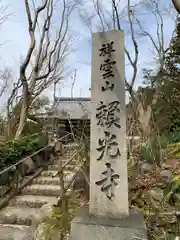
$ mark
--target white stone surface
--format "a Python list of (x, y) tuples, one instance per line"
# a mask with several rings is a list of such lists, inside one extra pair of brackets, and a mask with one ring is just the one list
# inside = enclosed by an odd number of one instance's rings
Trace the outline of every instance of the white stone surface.
[(71, 224), (71, 240), (84, 240), (84, 238), (87, 240), (147, 240), (147, 230), (144, 222), (143, 217), (139, 212), (135, 211), (132, 212), (127, 216), (121, 219), (99, 218), (94, 217), (88, 215), (87, 208), (83, 207), (80, 211), (78, 215), (74, 218)]
[(0, 240), (11, 240), (9, 239), (14, 240), (20, 240), (24, 239), (29, 240), (29, 238), (24, 238), (28, 233), (29, 227), (25, 226), (17, 225), (7, 225), (9, 224), (4, 225), (0, 224)]
[(14, 207), (8, 206), (1, 210), (0, 217), (0, 223), (4, 223), (18, 224), (31, 225), (32, 220), (38, 218), (40, 212), (38, 208), (18, 207)]
[(52, 204), (56, 204), (57, 202), (57, 197), (53, 196), (43, 196), (27, 195), (21, 195), (16, 197), (10, 201), (9, 205), (14, 206), (14, 205), (19, 206), (25, 206), (29, 207), (28, 206), (33, 208), (34, 207), (40, 207), (45, 204), (49, 203)]
[[(125, 97), (124, 70), (124, 33), (119, 31), (110, 31), (112, 32), (100, 33), (94, 33), (92, 36), (92, 76), (91, 99), (91, 150), (90, 173), (90, 214), (97, 216), (112, 218), (118, 218), (129, 214), (128, 205), (128, 191), (127, 168), (127, 160), (126, 137), (126, 120)], [(113, 160), (109, 155), (104, 154), (103, 160), (97, 161), (97, 159), (101, 153), (96, 150), (99, 146), (98, 143), (98, 139), (104, 139), (104, 130), (102, 126), (97, 125), (98, 121), (96, 117), (97, 111), (96, 109), (99, 105), (100, 101), (107, 105), (113, 101), (120, 101), (120, 113), (116, 112), (116, 116), (120, 118), (120, 123), (121, 127), (120, 129), (113, 125), (105, 130), (116, 135), (116, 141), (121, 154), (121, 156)], [(101, 187), (94, 183), (103, 178), (102, 172), (106, 171), (106, 163), (110, 163), (114, 173), (119, 175), (119, 179), (115, 181), (118, 183), (114, 190), (115, 196), (112, 200), (109, 200), (105, 193), (101, 191)], [(104, 80), (100, 68), (107, 56), (101, 57), (99, 55), (99, 50), (103, 44), (110, 43), (108, 42), (114, 41), (113, 47), (116, 51), (112, 53), (112, 60), (117, 62), (113, 70), (115, 75), (114, 78), (108, 78)], [(111, 82), (115, 84), (114, 90), (107, 90), (102, 93), (101, 88), (107, 79)], [(117, 148), (113, 147), (109, 152), (116, 153)]]

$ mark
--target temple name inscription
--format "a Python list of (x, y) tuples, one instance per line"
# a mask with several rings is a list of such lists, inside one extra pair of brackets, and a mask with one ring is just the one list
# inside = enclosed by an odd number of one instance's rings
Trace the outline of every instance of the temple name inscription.
[[(101, 100), (99, 105), (96, 109), (97, 113), (96, 114), (97, 124), (103, 128), (104, 132), (104, 139), (99, 139), (98, 142), (99, 146), (96, 150), (101, 153), (97, 160), (98, 161), (103, 160), (108, 154), (112, 159), (116, 159), (121, 156), (120, 149), (118, 148), (118, 144), (116, 140), (116, 135), (110, 132), (111, 127), (121, 128), (119, 115), (120, 111), (120, 101), (113, 101), (106, 105)], [(103, 72), (102, 75), (103, 79), (106, 79), (105, 84), (101, 87), (101, 91), (104, 92), (108, 90), (113, 91), (115, 86), (113, 82), (114, 74), (114, 68), (117, 62), (113, 58), (113, 53), (116, 51), (113, 47), (114, 42), (112, 41), (107, 43), (103, 44), (99, 50), (100, 52), (99, 57), (105, 57), (104, 62), (100, 66), (100, 71)], [(104, 178), (95, 182), (96, 185), (101, 186), (101, 191), (105, 193), (108, 199), (112, 201), (115, 196), (115, 187), (117, 186), (118, 182), (114, 180), (119, 180), (120, 178), (119, 174), (116, 174), (114, 170), (111, 166), (111, 162), (106, 162), (105, 165), (107, 169), (102, 174)]]

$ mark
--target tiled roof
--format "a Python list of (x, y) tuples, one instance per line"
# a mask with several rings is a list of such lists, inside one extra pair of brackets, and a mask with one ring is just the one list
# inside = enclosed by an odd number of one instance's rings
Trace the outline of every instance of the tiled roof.
[(91, 106), (91, 102), (90, 98), (56, 98), (56, 100), (54, 106), (52, 107), (53, 117), (54, 115), (57, 117), (63, 119), (68, 119), (66, 118), (75, 119), (82, 119), (80, 118), (86, 119), (90, 119), (90, 115), (91, 109), (90, 111)]

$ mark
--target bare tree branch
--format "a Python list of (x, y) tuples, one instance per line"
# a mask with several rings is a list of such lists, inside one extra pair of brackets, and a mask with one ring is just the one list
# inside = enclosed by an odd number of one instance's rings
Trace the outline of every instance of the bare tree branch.
[[(137, 79), (139, 54), (140, 49), (138, 45), (138, 38), (137, 29), (139, 28), (141, 36), (149, 38), (158, 56), (158, 61), (162, 69), (164, 66), (164, 61), (165, 55), (169, 48), (165, 46), (164, 35), (164, 17), (162, 14), (159, 1), (157, 0), (147, 1), (149, 2), (143, 0), (133, 5), (132, 6), (132, 1), (128, 0), (127, 2), (126, 11), (126, 15), (124, 15), (126, 22), (128, 25), (128, 33), (130, 37), (131, 46), (133, 46), (133, 52), (128, 50), (126, 43), (124, 49), (127, 59), (132, 70), (132, 75), (130, 79), (125, 79), (125, 84), (133, 102), (133, 109), (134, 113), (140, 124), (144, 134), (147, 137), (150, 132), (149, 129), (152, 112), (152, 106), (156, 103), (158, 95), (158, 85), (152, 99), (151, 105), (145, 106), (144, 101), (142, 97), (140, 98), (136, 92), (135, 88), (135, 84)], [(143, 13), (143, 5), (147, 4), (151, 6), (149, 9), (151, 14), (154, 18), (156, 23), (156, 34), (152, 36), (143, 24), (142, 20), (142, 16), (150, 13)], [(121, 23), (122, 19), (120, 18), (118, 5), (115, 0), (112, 0), (113, 11), (110, 14), (112, 15), (111, 19), (113, 23), (114, 29), (116, 28), (121, 31)], [(101, 26), (105, 26), (105, 21), (107, 16), (100, 19)], [(94, 7), (98, 17), (99, 15), (97, 6)], [(138, 14), (136, 13), (136, 9), (138, 10)], [(96, 5), (99, 4), (97, 0)], [(103, 24), (101, 23), (103, 19)]]
[[(17, 104), (21, 109), (19, 113), (20, 117), (15, 119), (19, 122), (15, 137), (17, 139), (19, 138), (22, 132), (32, 101), (55, 81), (55, 83), (65, 78), (67, 73), (65, 73), (65, 62), (70, 52), (71, 42), (68, 31), (69, 29), (69, 19), (71, 14), (73, 10), (77, 7), (78, 3), (74, 4), (72, 0), (64, 0), (61, 2), (63, 3), (59, 2), (62, 11), (59, 21), (56, 25), (56, 35), (57, 36), (53, 37), (52, 30), (54, 27), (54, 22), (53, 18), (55, 9), (58, 3), (54, 0), (44, 0), (41, 5), (36, 8), (35, 5), (35, 0), (33, 3), (34, 10), (32, 14), (31, 12), (29, 0), (24, 0), (25, 4), (26, 13), (28, 21), (28, 26), (30, 38), (30, 43), (28, 48), (27, 53), (21, 65), (20, 70), (20, 80), (22, 84), (22, 96)], [(37, 37), (37, 30), (39, 30), (40, 38)], [(16, 94), (16, 90), (11, 93), (14, 97)], [(19, 86), (15, 89), (21, 89)]]
[(71, 98), (73, 98), (73, 92), (76, 79), (76, 75), (77, 69), (76, 70), (75, 68), (73, 77), (71, 77), (73, 81), (72, 83), (71, 90)]
[(105, 29), (104, 23), (103, 19), (100, 5), (99, 0), (96, 0), (96, 2), (95, 4), (95, 0), (92, 0), (93, 2), (94, 7), (100, 20), (103, 32)]

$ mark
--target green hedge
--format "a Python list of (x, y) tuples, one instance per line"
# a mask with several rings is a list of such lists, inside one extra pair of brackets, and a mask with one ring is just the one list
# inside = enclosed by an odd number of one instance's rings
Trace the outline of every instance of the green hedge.
[(16, 140), (6, 142), (0, 145), (0, 169), (4, 169), (4, 168), (17, 162), (23, 158), (37, 151), (47, 145), (47, 137), (41, 134), (35, 134), (28, 136), (24, 137), (19, 140), (15, 141)]

